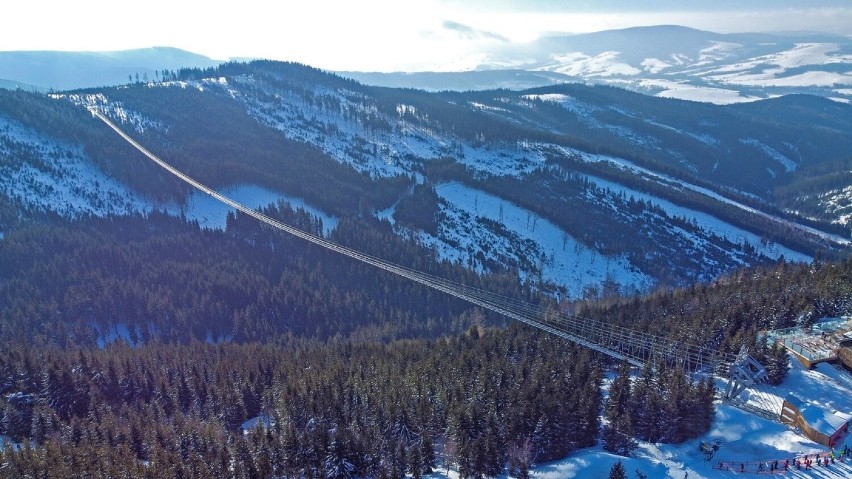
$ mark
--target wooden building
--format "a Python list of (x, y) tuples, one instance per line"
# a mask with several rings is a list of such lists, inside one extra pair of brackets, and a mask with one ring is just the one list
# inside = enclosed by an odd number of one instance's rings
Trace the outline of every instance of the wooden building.
[(848, 432), (852, 418), (852, 414), (840, 411), (828, 411), (811, 404), (802, 401), (789, 394), (782, 404), (781, 422), (798, 428), (807, 438), (827, 447), (834, 447)]
[(852, 372), (852, 339), (845, 339), (841, 343), (840, 347), (837, 354), (838, 360), (848, 369)]

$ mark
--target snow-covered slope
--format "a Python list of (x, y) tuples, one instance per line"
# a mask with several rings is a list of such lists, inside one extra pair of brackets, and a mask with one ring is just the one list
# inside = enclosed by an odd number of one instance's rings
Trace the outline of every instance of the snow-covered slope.
[[(263, 62), (247, 65), (231, 65), (207, 78), (191, 78), (78, 94), (52, 95), (53, 100), (99, 109), (168, 160), (171, 154), (184, 155), (184, 166), (195, 161), (184, 154), (213, 139), (238, 145), (220, 159), (214, 150), (204, 150), (205, 169), (216, 169), (219, 160), (229, 175), (219, 175), (217, 188), (254, 208), (284, 199), (321, 217), (328, 233), (347, 208), (360, 215), (371, 205), (376, 216), (394, 221), (396, 208), (418, 182), (435, 188), (439, 200), (433, 212), (438, 227), (430, 233), (395, 223), (395, 232), (430, 247), (440, 256), (484, 272), (514, 267), (519, 275), (572, 299), (617, 288), (623, 292), (645, 291), (662, 281), (677, 284), (709, 279), (736, 268), (778, 260), (810, 261), (814, 248), (841, 249), (849, 246), (849, 239), (758, 210), (761, 200), (735, 189), (739, 185), (770, 185), (776, 176), (794, 175), (822, 154), (823, 139), (834, 140), (834, 150), (846, 150), (849, 139), (834, 131), (846, 124), (847, 111), (829, 112), (839, 126), (796, 131), (796, 143), (785, 136), (795, 128), (777, 119), (763, 126), (751, 112), (668, 102), (617, 90), (576, 85), (517, 93), (501, 91), (478, 94), (442, 94), (374, 89), (301, 66)], [(86, 213), (115, 214), (164, 209), (208, 227), (222, 227), (227, 210), (206, 197), (192, 195), (184, 205), (154, 204), (104, 175), (88, 161), (79, 146), (61, 147), (87, 173), (51, 152), (61, 143), (6, 119), (7, 148), (18, 148), (2, 165), (10, 172), (2, 179), (5, 194), (23, 207), (36, 206), (70, 216)], [(252, 163), (252, 157), (239, 157), (245, 149), (263, 155), (264, 144), (242, 142), (271, 135), (301, 146), (299, 152), (320, 152), (324, 161), (345, 165), (346, 182), (362, 181), (358, 188), (398, 188), (377, 203), (333, 210), (321, 184), (307, 190), (284, 186), (277, 192), (267, 186), (291, 171), (261, 171), (253, 177), (244, 176), (235, 160)], [(211, 117), (220, 111), (244, 115), (233, 139), (228, 139), (227, 118), (210, 122), (220, 137), (204, 139), (205, 131), (176, 121), (193, 123), (195, 111)], [(773, 104), (774, 109), (825, 115), (823, 105), (806, 100)], [(842, 197), (827, 198), (835, 212), (842, 216)], [(28, 180), (34, 168), (53, 183)], [(194, 107), (175, 111), (185, 97)], [(288, 156), (288, 151), (273, 151), (272, 156)], [(713, 179), (725, 182), (714, 188)]]
[[(847, 101), (851, 98), (841, 90), (852, 86), (852, 42), (848, 37), (807, 34), (772, 35), (758, 34), (730, 34), (724, 35), (672, 26), (636, 28), (567, 37), (545, 38), (528, 47), (534, 54), (525, 56), (536, 58), (526, 69), (563, 73), (573, 79), (620, 86), (655, 95), (723, 104), (750, 101), (790, 93), (810, 93)], [(495, 53), (493, 64), (503, 64), (510, 58), (521, 56), (524, 50)]]
[[(343, 75), (369, 84), (439, 90), (455, 89), (459, 90), (509, 88), (519, 89), (575, 81), (612, 85), (656, 96), (720, 104), (747, 102), (792, 93), (815, 94), (843, 102), (852, 101), (852, 41), (848, 37), (816, 34), (720, 34), (675, 26), (651, 26), (567, 36), (548, 36), (529, 43), (500, 46), (482, 54), (483, 60), (476, 71), (465, 73), (382, 74), (347, 72)], [(506, 68), (523, 69), (522, 74)]]
[[(54, 213), (72, 218), (90, 215), (99, 216), (147, 213), (157, 209), (198, 222), (201, 227), (223, 229), (227, 215), (232, 209), (201, 193), (193, 193), (184, 204), (161, 202), (142, 196), (99, 169), (78, 146), (54, 139), (27, 128), (16, 122), (0, 116), (0, 194), (23, 210)], [(299, 198), (281, 194), (253, 185), (235, 185), (221, 190), (224, 194), (252, 208), (259, 208), (284, 201), (294, 209), (301, 208), (322, 220), (327, 234), (337, 223), (338, 219), (321, 211)], [(137, 132), (152, 126), (152, 121), (112, 104), (112, 112), (119, 116)], [(102, 96), (97, 96), (97, 101), (106, 101)]]
[(98, 169), (77, 146), (52, 139), (0, 116), (0, 193), (22, 208), (40, 211), (48, 211), (71, 217), (86, 215), (132, 214), (150, 210), (153, 206), (152, 202), (130, 191), (124, 186)]
[[(279, 89), (254, 77), (244, 76), (231, 79), (229, 87), (221, 81), (209, 85), (227, 88), (229, 94), (246, 103), (248, 110), (260, 120), (279, 130), (287, 137), (312, 144), (337, 160), (370, 175), (384, 177), (402, 173), (417, 175), (425, 162), (450, 156), (470, 170), (482, 175), (521, 178), (546, 165), (546, 155), (558, 150), (561, 154), (585, 157), (589, 161), (603, 161), (595, 156), (539, 144), (496, 145), (464, 141), (436, 127), (426, 114), (409, 104), (398, 104), (394, 116), (383, 115), (374, 99), (360, 92), (318, 87), (307, 95), (294, 89)], [(489, 262), (518, 268), (523, 276), (542, 279), (568, 289), (571, 297), (579, 297), (586, 286), (597, 285), (608, 279), (617, 282), (624, 291), (644, 291), (654, 282), (649, 276), (628, 263), (623, 256), (600, 255), (578, 242), (574, 236), (536, 214), (481, 191), (475, 191), (456, 182), (437, 187), (444, 203), (441, 227), (437, 237), (424, 234), (417, 236), (427, 245), (434, 246), (442, 257), (459, 261), (482, 271)], [(734, 244), (747, 244), (765, 257), (809, 261), (809, 257), (769, 242), (704, 213), (690, 210), (602, 180), (596, 180), (606, 188), (607, 194), (651, 201), (672, 213), (705, 228), (705, 232), (691, 240), (690, 250), (702, 250), (713, 242), (713, 235), (726, 238)], [(500, 106), (471, 103), (471, 108), (501, 115)], [(728, 260), (743, 265), (750, 261), (734, 253)], [(263, 91), (263, 95), (241, 95), (246, 88)], [(576, 101), (576, 108), (586, 113), (592, 107)], [(368, 121), (386, 125), (381, 128), (369, 128)], [(698, 136), (700, 142), (713, 142), (715, 138)], [(669, 234), (691, 236), (690, 232), (676, 231)], [(541, 224), (538, 231), (526, 223)], [(393, 210), (387, 210), (383, 216), (390, 217)], [(634, 141), (646, 141), (633, 134)], [(502, 216), (498, 211), (499, 203), (503, 208)], [(507, 99), (507, 107), (515, 101)]]

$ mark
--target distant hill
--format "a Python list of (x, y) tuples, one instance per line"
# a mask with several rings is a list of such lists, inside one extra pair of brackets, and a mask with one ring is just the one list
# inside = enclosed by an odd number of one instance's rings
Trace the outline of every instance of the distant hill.
[(147, 78), (153, 80), (160, 75), (163, 70), (175, 70), (187, 67), (211, 67), (222, 63), (205, 56), (171, 47), (153, 47), (141, 49), (107, 52), (22, 51), (0, 52), (0, 80), (0, 87), (10, 89), (20, 87), (24, 89), (64, 90), (117, 85), (127, 83), (132, 80)]
[(13, 90), (17, 89), (21, 89), (29, 91), (37, 91), (41, 89), (33, 85), (26, 84), (26, 83), (9, 80), (4, 79), (0, 78), (0, 88)]
[(576, 35), (551, 35), (523, 44), (506, 44), (485, 53), (484, 60), (475, 71), (446, 73), (436, 72), (372, 74), (347, 72), (342, 75), (376, 86), (421, 88), (427, 90), (485, 90), (499, 88), (521, 89), (552, 84), (579, 82), (617, 86), (650, 95), (721, 104), (751, 101), (789, 94), (811, 94), (849, 103), (852, 99), (852, 39), (843, 36), (813, 33), (795, 33), (775, 34), (751, 33), (722, 34), (677, 26), (649, 26)]
[(539, 87), (569, 82), (569, 78), (559, 73), (543, 71), (509, 70), (484, 70), (480, 71), (456, 72), (394, 72), (390, 73), (374, 72), (338, 72), (339, 75), (370, 85), (398, 88), (413, 88), (428, 91), (478, 91), (503, 88), (516, 90)]

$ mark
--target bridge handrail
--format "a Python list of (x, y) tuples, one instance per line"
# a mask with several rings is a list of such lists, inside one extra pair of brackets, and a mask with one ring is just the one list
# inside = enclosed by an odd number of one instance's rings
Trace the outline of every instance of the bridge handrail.
[(732, 364), (736, 355), (724, 354), (710, 348), (685, 343), (593, 319), (559, 313), (534, 305), (466, 285), (384, 260), (338, 244), (320, 236), (316, 236), (276, 220), (231, 199), (190, 177), (155, 155), (132, 138), (94, 107), (89, 107), (89, 111), (144, 155), (170, 173), (198, 190), (239, 211), (275, 228), (325, 248), (411, 280), (569, 340), (620, 360), (626, 360), (637, 366), (664, 360), (667, 364), (676, 364), (691, 372), (706, 369), (713, 373), (719, 365)]

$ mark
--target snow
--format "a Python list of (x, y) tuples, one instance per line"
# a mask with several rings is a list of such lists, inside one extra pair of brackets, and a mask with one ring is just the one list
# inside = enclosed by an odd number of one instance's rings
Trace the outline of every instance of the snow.
[(711, 46), (703, 49), (699, 53), (699, 62), (695, 65), (700, 65), (724, 60), (732, 55), (732, 52), (742, 47), (742, 44), (727, 42), (715, 41), (711, 41)]
[[(10, 160), (0, 163), (0, 193), (24, 206), (43, 211), (51, 211), (67, 217), (77, 217), (90, 214), (99, 216), (147, 213), (162, 206), (136, 194), (114, 179), (106, 175), (87, 158), (78, 147), (42, 136), (13, 121), (0, 117), (0, 139), (7, 139), (35, 153), (45, 163), (13, 161), (16, 153), (0, 146), (0, 159), (11, 154)], [(314, 207), (301, 198), (284, 195), (253, 185), (239, 185), (223, 189), (222, 193), (251, 208), (257, 208), (284, 201), (296, 209), (301, 208), (322, 220), (326, 235), (337, 226), (338, 219)], [(165, 207), (174, 215), (184, 214), (188, 220), (197, 220), (202, 227), (224, 229), (227, 213), (233, 210), (205, 194), (195, 191), (185, 205)], [(126, 111), (119, 106), (110, 105), (110, 111), (117, 114), (138, 131), (155, 123)], [(106, 103), (107, 99), (99, 95), (90, 95), (76, 100)]]
[[(235, 78), (235, 83), (247, 83), (251, 87), (269, 90), (266, 98), (241, 96), (236, 90), (228, 89), (229, 94), (244, 102), (250, 114), (262, 122), (282, 132), (287, 138), (311, 144), (339, 162), (349, 165), (358, 171), (376, 177), (389, 177), (407, 173), (407, 155), (411, 154), (418, 157), (439, 156), (434, 149), (441, 142), (431, 141), (435, 134), (429, 127), (427, 118), (419, 117), (415, 108), (407, 105), (397, 105), (398, 118), (392, 119), (396, 123), (390, 131), (383, 128), (368, 129), (363, 123), (364, 117), (391, 120), (380, 115), (373, 101), (356, 93), (319, 88), (302, 96), (292, 91), (286, 91), (267, 86), (251, 78)], [(312, 102), (318, 100), (337, 105), (329, 108), (313, 106)], [(228, 88), (214, 82), (218, 88)]]
[(564, 108), (585, 120), (589, 124), (594, 127), (602, 128), (603, 126), (598, 120), (593, 117), (593, 113), (601, 109), (597, 106), (591, 105), (568, 95), (556, 93), (548, 94), (529, 94), (520, 96), (522, 99), (548, 101), (558, 103)]
[(842, 189), (830, 191), (820, 195), (820, 203), (827, 213), (835, 215), (834, 223), (849, 225), (852, 220), (852, 186), (848, 186)]
[[(255, 185), (238, 185), (217, 190), (222, 194), (252, 209), (262, 208), (271, 205), (276, 205), (280, 202), (288, 203), (293, 209), (301, 208), (322, 220), (325, 235), (336, 227), (339, 221), (336, 217), (328, 214), (309, 204), (303, 199), (278, 193)], [(199, 191), (193, 191), (186, 203), (179, 208), (171, 207), (171, 213), (184, 215), (188, 221), (197, 221), (201, 227), (212, 229), (225, 229), (227, 214), (236, 210), (208, 195)]]
[(760, 45), (757, 50), (770, 53), (751, 56), (757, 45), (745, 45), (737, 43), (710, 41), (706, 48), (693, 52), (647, 57), (640, 61), (639, 68), (619, 61), (619, 52), (612, 51), (593, 56), (579, 51), (550, 57), (542, 60), (540, 69), (558, 72), (589, 82), (612, 85), (646, 93), (650, 83), (671, 82), (681, 84), (675, 88), (664, 88), (664, 97), (718, 104), (726, 104), (758, 100), (776, 95), (771, 91), (754, 93), (759, 88), (781, 88), (786, 95), (793, 88), (798, 93), (826, 95), (825, 89), (852, 85), (852, 72), (837, 68), (852, 63), (848, 44), (804, 42), (791, 45)]
[(797, 43), (794, 48), (768, 57), (774, 60), (773, 63), (785, 68), (793, 68), (811, 65), (821, 65), (835, 63), (847, 63), (852, 62), (852, 55), (829, 55), (841, 48), (837, 43)]
[(794, 172), (798, 165), (792, 160), (788, 158), (776, 150), (756, 139), (750, 138), (748, 139), (739, 139), (740, 143), (756, 147), (762, 151), (768, 156), (782, 165), (787, 172)]
[(247, 434), (254, 430), (258, 427), (261, 427), (265, 429), (271, 427), (272, 423), (272, 418), (265, 414), (261, 414), (249, 419), (242, 423), (241, 428), (244, 434)]
[(670, 68), (672, 65), (666, 62), (656, 58), (645, 58), (641, 64), (644, 70), (648, 72), (653, 74), (657, 74), (668, 68)]
[(467, 103), (474, 108), (481, 110), (488, 111), (493, 111), (504, 112), (509, 111), (505, 109), (477, 102), (471, 101)]
[[(468, 263), (473, 262), (477, 252), (487, 249), (509, 255), (516, 253), (520, 263), (533, 262), (520, 269), (523, 277), (538, 276), (532, 269), (540, 268), (540, 279), (565, 287), (569, 296), (573, 298), (581, 297), (586, 286), (598, 286), (607, 279), (613, 280), (628, 291), (644, 291), (653, 285), (653, 279), (634, 269), (624, 257), (605, 257), (580, 243), (556, 225), (532, 212), (500, 198), (456, 182), (440, 184), (436, 189), (439, 196), (452, 207), (444, 213), (451, 219), (442, 223), (438, 238), (425, 235), (420, 240), (436, 248), (442, 258)], [(472, 228), (471, 224), (483, 225), (483, 219), (491, 220), (504, 226), (505, 230), (494, 231), (483, 227)]]
[[(716, 419), (710, 431), (703, 436), (678, 445), (640, 442), (632, 457), (621, 457), (603, 451), (600, 445), (578, 451), (559, 461), (538, 465), (530, 471), (532, 479), (564, 479), (607, 478), (611, 467), (620, 460), (629, 478), (637, 477), (636, 470), (653, 479), (729, 479), (737, 477), (756, 477), (757, 463), (778, 460), (781, 466), (785, 460), (790, 459), (790, 469), (781, 477), (804, 478), (852, 478), (852, 458), (847, 457), (843, 463), (838, 461), (828, 467), (814, 465), (812, 470), (796, 470), (792, 460), (806, 454), (827, 453), (827, 449), (797, 433), (788, 426), (753, 415), (726, 403), (717, 402)], [(852, 375), (831, 365), (821, 364), (813, 371), (806, 371), (793, 359), (793, 367), (787, 379), (778, 389), (785, 391), (793, 391), (798, 397), (821, 398), (827, 393), (847, 410), (852, 410)], [(700, 443), (720, 440), (720, 448), (708, 462), (699, 448)], [(430, 476), (434, 479), (459, 479), (458, 472), (452, 469), (446, 474), (446, 465), (442, 465), (439, 472)], [(734, 470), (713, 469), (723, 462), (732, 465)], [(852, 447), (852, 434), (846, 436), (845, 444)], [(740, 463), (747, 464), (745, 473), (738, 473)], [(847, 380), (845, 388), (839, 384)]]
[(793, 48), (773, 54), (756, 57), (744, 62), (736, 63), (715, 69), (704, 78), (724, 83), (746, 86), (769, 87), (831, 87), (837, 85), (852, 85), (852, 75), (825, 71), (815, 69), (788, 76), (783, 76), (789, 70), (803, 67), (836, 64), (847, 64), (852, 62), (852, 55), (844, 54), (833, 54), (841, 48), (836, 43), (798, 43)]
[(628, 76), (639, 75), (642, 71), (626, 63), (620, 62), (616, 59), (621, 53), (616, 51), (607, 51), (594, 56), (587, 55), (581, 52), (571, 52), (563, 54), (551, 55), (551, 64), (540, 69), (564, 74), (570, 76), (588, 76), (597, 77)]
[[(683, 207), (652, 195), (628, 188), (616, 183), (593, 176), (585, 176), (588, 180), (617, 194), (623, 193), (627, 198), (632, 197), (637, 200), (647, 201), (661, 208), (671, 217), (682, 217), (697, 224), (702, 229), (711, 234), (726, 238), (730, 241), (737, 244), (749, 243), (761, 254), (771, 258), (777, 259), (783, 256), (789, 261), (800, 262), (810, 262), (813, 258), (777, 244), (761, 241), (760, 236), (732, 225), (709, 214)], [(694, 243), (700, 243), (704, 240), (688, 233), (689, 239)]]
[[(21, 450), (24, 444), (13, 441), (11, 437), (7, 435), (0, 435), (0, 451), (1, 451), (8, 447), (12, 450), (17, 451)], [(34, 444), (31, 444), (31, 447), (34, 447)]]
[(574, 98), (566, 94), (556, 93), (548, 93), (546, 94), (530, 94), (522, 95), (522, 98), (529, 99), (555, 102), (559, 103), (566, 102)]
[(606, 161), (619, 166), (627, 170), (635, 172), (668, 184), (674, 184), (717, 200), (748, 212), (816, 236), (825, 240), (844, 246), (852, 244), (852, 240), (789, 221), (763, 212), (723, 196), (711, 190), (698, 186), (661, 174), (652, 171), (634, 164), (625, 159), (603, 155), (590, 154), (562, 147), (557, 147), (563, 154), (591, 162)]
[(687, 86), (681, 86), (679, 87), (666, 90), (656, 94), (659, 97), (710, 103), (721, 105), (749, 102), (760, 100), (760, 97), (750, 96), (743, 96), (741, 92), (735, 90), (711, 87)]
[(461, 154), (456, 157), (456, 162), (465, 166), (472, 170), (496, 176), (511, 176), (518, 177), (531, 172), (535, 169), (545, 164), (545, 158), (535, 149), (529, 148), (529, 145), (523, 142), (519, 142), (513, 147), (478, 147), (465, 144), (458, 147)]
[(830, 55), (841, 47), (835, 43), (798, 43), (793, 48), (770, 54), (760, 56), (744, 61), (714, 69), (714, 73), (727, 73), (752, 71), (759, 67), (773, 66), (778, 67), (769, 70), (780, 73), (788, 69), (806, 66), (845, 63), (852, 61), (852, 55)]
[(62, 99), (67, 97), (68, 100), (75, 104), (84, 106), (88, 108), (95, 107), (108, 116), (115, 119), (117, 123), (123, 126), (129, 126), (139, 133), (143, 133), (149, 129), (164, 131), (168, 131), (168, 126), (160, 121), (154, 120), (129, 109), (121, 102), (110, 101), (102, 92), (95, 94), (57, 94), (52, 96), (56, 99)]
[(34, 153), (42, 162), (16, 162), (16, 151), (10, 151), (0, 146), (0, 159), (9, 154), (10, 160), (0, 163), (0, 193), (23, 206), (42, 211), (52, 211), (68, 217), (77, 217), (90, 214), (99, 216), (148, 212), (154, 207), (152, 202), (130, 191), (122, 184), (105, 174), (76, 146), (45, 137), (15, 122), (0, 117), (0, 139), (7, 139)]
[(801, 405), (789, 400), (794, 398), (788, 396), (788, 402), (797, 405), (804, 419), (816, 430), (828, 436), (830, 436), (841, 427), (852, 419), (852, 415), (836, 410), (825, 409), (817, 405), (813, 405), (808, 403)]
[(715, 78), (727, 83), (733, 83), (744, 86), (763, 87), (832, 87), (842, 85), (848, 85), (852, 86), (852, 75), (839, 73), (820, 71), (810, 71), (799, 74), (783, 77), (775, 75), (782, 72), (775, 70), (759, 74), (728, 76), (720, 76)]

